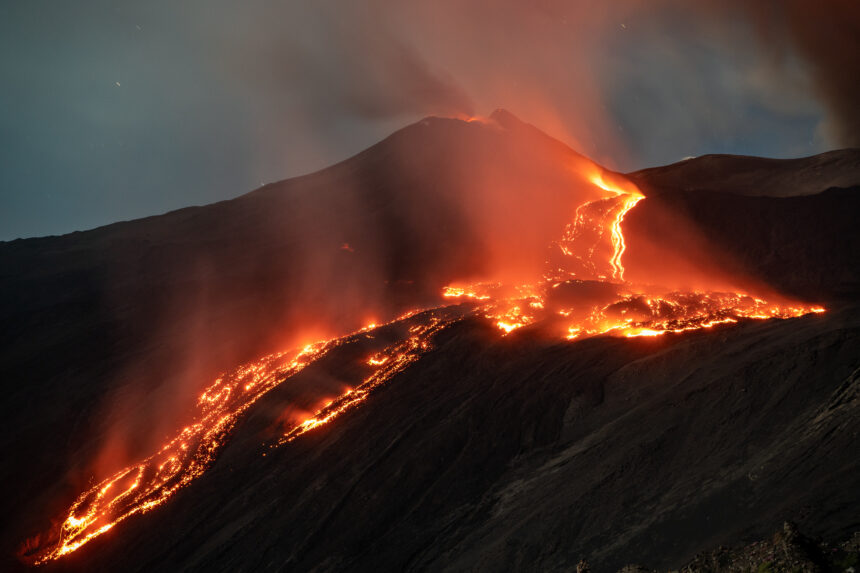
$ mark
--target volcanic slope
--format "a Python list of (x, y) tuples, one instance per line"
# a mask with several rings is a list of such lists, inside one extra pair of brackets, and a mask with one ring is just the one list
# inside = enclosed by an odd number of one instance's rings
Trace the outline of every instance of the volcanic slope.
[(727, 192), (740, 195), (768, 197), (787, 197), (816, 194), (831, 187), (851, 187), (860, 184), (860, 149), (840, 149), (809, 157), (793, 159), (780, 159), (714, 154), (692, 158), (666, 166), (650, 168), (627, 174), (642, 190), (646, 195), (680, 191), (706, 191)]
[[(430, 117), (403, 129), (356, 156), (320, 172), (269, 185), (232, 200), (66, 235), (0, 243), (0, 457), (17, 462), (0, 466), (0, 486), (17, 494), (1, 497), (3, 555), (14, 554), (22, 529), (38, 531), (37, 521), (56, 510), (57, 499), (73, 498), (92, 480), (94, 460), (114, 469), (148, 455), (186, 421), (188, 406), (218, 374), (268, 353), (391, 318), (410, 308), (439, 304), (441, 287), (482, 270), (507, 235), (524, 264), (542, 264), (542, 257), (523, 257), (522, 243), (539, 252), (567, 224), (569, 213), (557, 206), (581, 180), (570, 165), (589, 161), (538, 130), (501, 111), (482, 122)], [(532, 234), (533, 219), (550, 223)], [(481, 189), (492, 189), (496, 201), (491, 203)]]
[[(241, 425), (213, 469), (171, 503), (95, 541), (44, 570), (148, 570), (237, 571), (334, 570), (569, 570), (586, 557), (596, 571), (612, 571), (629, 562), (644, 562), (661, 570), (681, 565), (700, 550), (764, 536), (789, 518), (811, 533), (841, 540), (857, 528), (860, 481), (855, 445), (860, 424), (860, 313), (855, 307), (789, 320), (773, 320), (653, 339), (597, 338), (562, 344), (525, 328), (501, 339), (491, 325), (466, 321), (437, 335), (434, 350), (394, 379), (360, 408), (279, 448), (261, 448), (289, 399), (275, 391)], [(309, 384), (334, 377), (348, 381), (351, 356), (344, 352), (331, 355), (300, 375)]]
[[(809, 300), (855, 300), (860, 289), (860, 234), (857, 223), (860, 212), (860, 149), (844, 149), (802, 159), (783, 160), (730, 156), (705, 156), (670, 165), (626, 174), (648, 196), (625, 220), (625, 231), (630, 247), (627, 257), (632, 275), (646, 271), (666, 275), (693, 265), (695, 259), (705, 253), (725, 270), (769, 284), (784, 293)], [(647, 261), (648, 269), (637, 268)]]
[[(504, 338), (481, 321), (466, 321), (438, 335), (434, 350), (392, 380), (360, 408), (271, 452), (264, 447), (282, 416), (306, 390), (335, 388), (353, 375), (354, 355), (331, 354), (254, 407), (208, 473), (162, 508), (128, 522), (47, 569), (335, 569), (380, 567), (553, 569), (587, 555), (598, 568), (635, 560), (666, 567), (716, 543), (769, 532), (786, 517), (802, 523), (805, 532), (843, 535), (856, 525), (856, 469), (849, 442), (856, 432), (857, 302), (856, 228), (857, 190), (849, 187), (796, 198), (761, 198), (756, 211), (734, 203), (737, 194), (712, 192), (704, 204), (689, 192), (673, 190), (643, 200), (624, 222), (630, 251), (665, 239), (667, 229), (641, 213), (663, 201), (741, 268), (750, 249), (776, 259), (760, 276), (775, 288), (828, 306), (826, 314), (646, 340), (602, 338), (563, 344), (526, 329)], [(439, 287), (474, 272), (495, 256), (520, 254), (519, 249), (494, 251), (486, 233), (509, 233), (530, 248), (547, 243), (571, 216), (556, 203), (578, 184), (570, 165), (589, 161), (503, 111), (482, 122), (428, 118), (329, 170), (265, 187), (235, 200), (63, 236), (0, 244), (3, 400), (2, 452), (6, 463), (0, 476), (5, 491), (3, 543), (8, 555), (90, 477), (88, 464), (115, 426), (98, 422), (106, 404), (129, 391), (127, 414), (128, 459), (148, 452), (182, 416), (181, 405), (216, 374), (285, 344), (284, 331), (312, 315), (329, 328), (350, 329), (367, 320), (368, 309), (381, 318), (421, 304), (438, 304)], [(460, 198), (488, 185), (501, 191), (497, 221), (474, 223)], [(757, 224), (722, 237), (712, 233), (740, 215)], [(523, 226), (530, 216), (548, 221), (545, 232), (532, 234)], [(165, 416), (156, 432), (147, 432), (153, 411)], [(779, 243), (780, 235), (812, 238)]]

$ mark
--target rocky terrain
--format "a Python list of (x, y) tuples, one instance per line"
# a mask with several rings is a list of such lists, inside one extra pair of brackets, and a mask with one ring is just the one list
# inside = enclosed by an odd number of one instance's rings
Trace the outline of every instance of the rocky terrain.
[[(208, 473), (164, 506), (120, 526), (44, 571), (574, 570), (583, 558), (598, 573), (641, 562), (660, 571), (686, 566), (696, 571), (811, 569), (778, 553), (779, 547), (805, 546), (798, 534), (783, 532), (754, 551), (745, 545), (792, 521), (808, 535), (842, 543), (860, 529), (860, 476), (855, 446), (860, 425), (860, 287), (857, 152), (849, 150), (794, 162), (708, 157), (630, 175), (648, 195), (625, 221), (631, 262), (638, 251), (676, 251), (680, 259), (696, 259), (689, 229), (730, 267), (783, 293), (824, 304), (828, 312), (787, 320), (754, 321), (650, 339), (594, 338), (568, 343), (527, 326), (504, 338), (481, 320), (465, 320), (435, 337), (432, 350), (352, 412), (279, 448), (267, 449), (287, 408), (308, 407), (332, 388), (354, 381), (370, 341), (345, 345), (254, 405)], [(59, 514), (89, 480), (105, 444), (118, 444), (105, 464), (146, 454), (184, 417), (184, 405), (217, 373), (293, 341), (290, 326), (312, 319), (344, 329), (437, 299), (439, 288), (498, 256), (519, 257), (521, 243), (544, 245), (570, 215), (556, 206), (572, 184), (570, 164), (586, 161), (570, 149), (501, 111), (488, 123), (430, 118), (407, 128), (359, 155), (324, 171), (264, 187), (231, 201), (69, 235), (0, 243), (0, 409), (0, 452), (6, 461), (0, 469), (3, 569), (27, 569), (18, 558), (22, 542)], [(485, 218), (460, 198), (487, 184), (502, 194)], [(554, 222), (535, 234), (526, 229), (529, 216)], [(728, 545), (747, 548), (712, 555), (699, 552)]]
[[(793, 523), (785, 522), (782, 530), (770, 537), (739, 548), (720, 547), (713, 551), (701, 553), (679, 570), (684, 573), (739, 572), (801, 572), (806, 573), (855, 571), (860, 564), (860, 533), (856, 533), (849, 540), (836, 544), (821, 540), (813, 540), (801, 533)], [(628, 565), (621, 569), (619, 573), (645, 573), (652, 570), (640, 565)], [(578, 566), (578, 571), (584, 571), (589, 569), (587, 561)]]
[(860, 149), (841, 149), (810, 157), (794, 159), (779, 159), (726, 155), (707, 155), (664, 166), (641, 170), (627, 175), (649, 195), (675, 193), (683, 191), (706, 192), (729, 192), (737, 195), (780, 198), (814, 195), (833, 187), (842, 188), (856, 185), (856, 178), (860, 165)]

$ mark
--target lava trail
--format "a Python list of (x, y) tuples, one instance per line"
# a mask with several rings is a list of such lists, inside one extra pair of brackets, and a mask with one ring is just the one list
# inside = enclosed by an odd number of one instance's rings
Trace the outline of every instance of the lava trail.
[(554, 328), (568, 340), (608, 333), (630, 337), (651, 336), (709, 328), (748, 319), (790, 318), (824, 311), (823, 307), (786, 301), (768, 301), (747, 292), (716, 292), (712, 291), (678, 292), (647, 285), (634, 285), (624, 281), (623, 257), (626, 247), (622, 226), (625, 215), (645, 198), (630, 182), (615, 186), (598, 173), (590, 178), (592, 184), (608, 193), (608, 197), (584, 203), (576, 208), (573, 220), (565, 229), (561, 239), (553, 245), (560, 257), (550, 258), (541, 281), (534, 284), (509, 286), (496, 283), (447, 286), (443, 292), (443, 297), (477, 303), (479, 312), (494, 323), (505, 334), (529, 324), (540, 322), (550, 329)]
[(458, 319), (440, 316), (444, 309), (435, 309), (425, 314), (427, 318), (409, 327), (409, 334), (406, 340), (392, 345), (368, 358), (367, 363), (378, 368), (355, 388), (349, 390), (319, 411), (313, 416), (290, 430), (279, 440), (279, 444), (290, 442), (312, 429), (324, 424), (341, 414), (359, 405), (375, 390), (390, 380), (420, 358), (425, 352), (431, 349), (431, 339), (436, 333), (452, 324)]
[[(409, 325), (407, 334), (366, 359), (372, 373), (353, 388), (343, 393), (308, 419), (288, 427), (272, 447), (290, 442), (364, 402), (369, 395), (417, 360), (432, 347), (433, 336), (470, 313), (491, 320), (505, 335), (528, 324), (538, 324), (568, 341), (605, 333), (638, 338), (703, 329), (746, 320), (795, 317), (812, 312), (823, 312), (824, 308), (788, 302), (770, 302), (746, 292), (678, 292), (624, 282), (623, 258), (626, 246), (623, 231), (624, 216), (644, 198), (629, 182), (619, 186), (607, 181), (602, 175), (594, 175), (590, 181), (607, 196), (576, 206), (572, 221), (550, 248), (553, 253), (539, 282), (521, 285), (486, 284), (450, 285), (443, 290), (442, 297), (458, 304), (407, 314), (387, 324)], [(171, 496), (203, 474), (213, 462), (241, 416), (266, 393), (285, 382), (338, 347), (370, 334), (380, 326), (370, 325), (354, 333), (311, 344), (300, 350), (269, 355), (218, 378), (199, 396), (195, 420), (151, 456), (114, 474), (81, 494), (71, 506), (58, 529), (41, 538), (40, 546), (27, 551), (24, 558), (39, 565), (74, 551), (133, 515), (144, 513), (166, 502)]]
[(283, 444), (327, 422), (364, 401), (372, 392), (416, 360), (431, 347), (431, 339), (438, 331), (459, 319), (457, 310), (436, 309), (423, 313), (408, 313), (384, 325), (369, 325), (352, 334), (310, 344), (299, 350), (269, 355), (217, 378), (197, 399), (198, 416), (193, 423), (185, 427), (156, 453), (136, 464), (125, 468), (82, 493), (72, 505), (50, 544), (23, 556), (37, 565), (71, 553), (133, 515), (144, 513), (166, 502), (171, 496), (203, 474), (225, 444), (238, 420), (255, 402), (275, 387), (285, 382), (339, 346), (353, 342), (378, 328), (402, 322), (409, 322), (408, 336), (368, 358), (367, 363), (374, 370), (360, 385), (347, 391), (309, 418), (287, 430), (277, 444)]

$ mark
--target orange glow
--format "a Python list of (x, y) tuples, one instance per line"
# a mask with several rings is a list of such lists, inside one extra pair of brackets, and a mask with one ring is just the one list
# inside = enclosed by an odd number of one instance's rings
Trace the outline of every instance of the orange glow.
[(492, 123), (492, 120), (483, 116), (464, 114), (459, 114), (455, 117), (462, 121), (469, 123), (473, 123), (488, 124)]
[(612, 277), (623, 282), (624, 272), (624, 268), (621, 260), (626, 248), (623, 234), (621, 227), (624, 217), (638, 202), (644, 198), (640, 195), (625, 195), (623, 201), (622, 206), (612, 223), (611, 228), (611, 234), (613, 249), (613, 254), (610, 260), (612, 268)]
[[(164, 503), (178, 491), (202, 475), (214, 460), (239, 418), (260, 398), (270, 390), (298, 373), (336, 348), (380, 326), (369, 324), (350, 335), (309, 344), (297, 351), (278, 353), (239, 367), (231, 373), (220, 376), (202, 392), (197, 401), (198, 414), (194, 422), (184, 428), (155, 454), (132, 466), (123, 469), (79, 495), (71, 507), (55, 535), (53, 544), (36, 550), (30, 557), (35, 564), (45, 563), (71, 553), (133, 515), (145, 513)], [(406, 342), (392, 347), (370, 358), (368, 364), (379, 367), (370, 378), (356, 388), (345, 388), (341, 396), (327, 399), (318, 412), (296, 425), (287, 436), (289, 440), (327, 422), (367, 397), (371, 390), (401, 370), (429, 348), (429, 337), (450, 322), (432, 316), (426, 324), (420, 323), (412, 328)], [(388, 324), (410, 319), (415, 311), (404, 314)]]
[(495, 322), (497, 326), (507, 334), (518, 328), (522, 327), (525, 323), (517, 322), (509, 322), (501, 320)]
[(466, 287), (461, 287), (447, 286), (443, 288), (442, 296), (446, 298), (469, 298), (479, 300), (486, 300), (490, 298), (490, 295), (486, 294), (481, 294), (476, 291), (474, 286)]
[(420, 358), (426, 352), (432, 348), (430, 340), (440, 330), (454, 323), (457, 319), (443, 318), (431, 313), (409, 329), (410, 336), (403, 341), (390, 346), (377, 355), (377, 368), (357, 386), (346, 391), (303, 423), (287, 431), (274, 447), (293, 441), (305, 433), (325, 424), (366, 401), (370, 394)]
[[(60, 528), (29, 553), (34, 563), (45, 563), (74, 551), (131, 516), (145, 513), (160, 505), (204, 473), (211, 466), (240, 417), (265, 394), (343, 344), (354, 341), (360, 336), (372, 339), (371, 331), (401, 322), (407, 333), (384, 349), (362, 359), (363, 368), (370, 369), (366, 377), (300, 420), (291, 420), (273, 448), (291, 442), (362, 404), (373, 393), (432, 349), (433, 336), (465, 315), (482, 316), (505, 336), (524, 328), (544, 328), (558, 334), (560, 340), (574, 341), (591, 336), (652, 337), (712, 328), (748, 320), (782, 319), (823, 312), (825, 308), (789, 302), (779, 303), (741, 292), (692, 292), (662, 291), (625, 282), (623, 259), (626, 249), (623, 227), (624, 218), (644, 197), (634, 185), (618, 176), (596, 171), (585, 176), (605, 197), (571, 207), (573, 218), (553, 245), (557, 260), (549, 261), (540, 282), (517, 286), (495, 283), (445, 286), (440, 295), (445, 305), (425, 311), (413, 310), (381, 326), (375, 320), (349, 335), (313, 342), (299, 350), (269, 355), (219, 377), (199, 396), (195, 418), (156, 453), (85, 490), (69, 508)], [(341, 248), (352, 251), (345, 242)]]
[[(641, 294), (635, 286), (624, 282), (623, 257), (626, 247), (622, 225), (626, 214), (645, 198), (630, 181), (610, 178), (600, 171), (587, 176), (593, 185), (612, 196), (578, 205), (558, 247), (564, 257), (545, 272), (543, 282), (515, 287), (513, 295), (498, 284), (479, 284), (443, 288), (444, 298), (470, 299), (480, 304), (476, 309), (506, 335), (529, 324), (538, 323), (553, 315), (570, 321), (563, 332), (564, 339), (573, 340), (603, 334), (631, 337), (650, 337), (710, 328), (746, 320), (796, 317), (825, 311), (821, 306), (769, 303), (761, 298), (742, 293), (712, 292), (665, 292), (658, 296)], [(617, 293), (610, 299), (597, 302), (590, 300), (554, 303), (554, 292), (566, 285), (577, 287), (583, 280), (617, 285)], [(618, 283), (608, 283), (610, 278)]]

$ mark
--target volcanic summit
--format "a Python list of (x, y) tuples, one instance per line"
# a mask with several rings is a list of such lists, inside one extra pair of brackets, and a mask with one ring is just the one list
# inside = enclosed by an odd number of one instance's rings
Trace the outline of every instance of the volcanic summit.
[(860, 486), (856, 450), (860, 385), (860, 231), (860, 150), (848, 149), (795, 160), (710, 155), (624, 175), (605, 168), (502, 109), (485, 118), (424, 118), (353, 157), (315, 173), (264, 186), (235, 199), (65, 235), (0, 243), (2, 424), (3, 484), (3, 546), (6, 568), (91, 571), (472, 570), (569, 570), (585, 559), (597, 571), (614, 571), (633, 561), (662, 569), (680, 567), (702, 550), (764, 537), (789, 519), (809, 534), (843, 540), (856, 531)]

